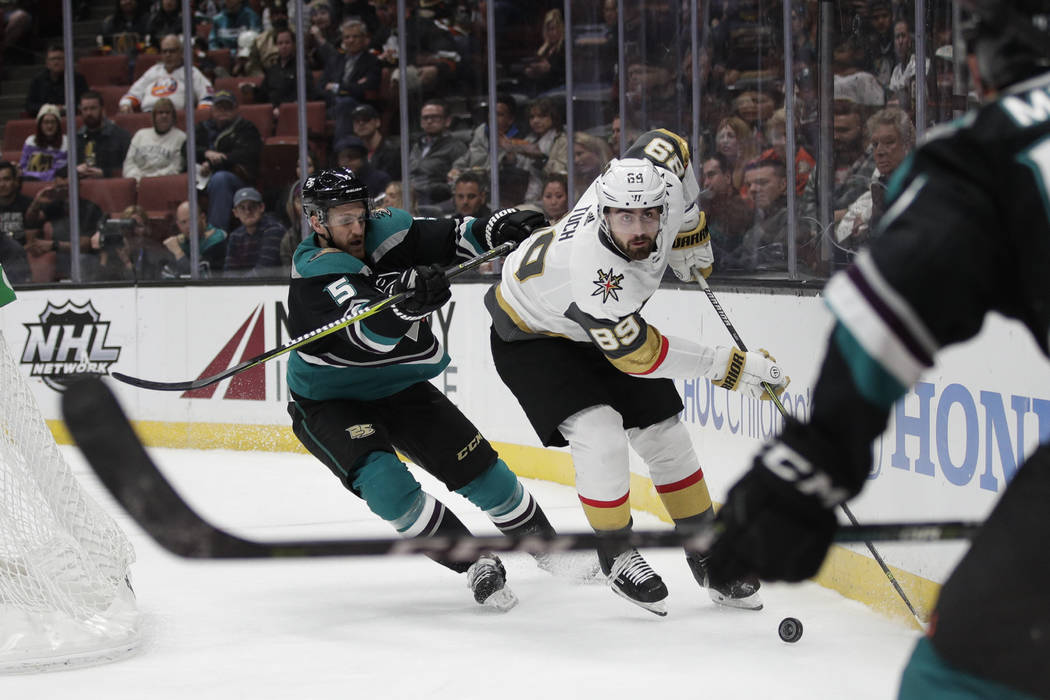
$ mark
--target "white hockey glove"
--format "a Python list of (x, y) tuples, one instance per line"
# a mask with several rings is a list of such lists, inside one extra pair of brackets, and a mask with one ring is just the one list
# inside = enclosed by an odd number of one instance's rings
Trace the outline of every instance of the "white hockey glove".
[(739, 391), (752, 398), (766, 400), (771, 398), (761, 383), (768, 383), (779, 398), (790, 382), (790, 377), (785, 375), (773, 357), (765, 350), (761, 349), (757, 352), (742, 352), (735, 348), (720, 346), (715, 348), (715, 356), (712, 366), (718, 376), (711, 376), (712, 383), (725, 389)]
[(713, 269), (714, 259), (709, 230), (704, 212), (700, 212), (698, 226), (688, 231), (680, 232), (676, 238), (669, 256), (669, 265), (676, 276), (681, 280), (686, 282), (695, 281), (693, 272), (693, 268), (698, 269), (705, 279), (710, 275)]

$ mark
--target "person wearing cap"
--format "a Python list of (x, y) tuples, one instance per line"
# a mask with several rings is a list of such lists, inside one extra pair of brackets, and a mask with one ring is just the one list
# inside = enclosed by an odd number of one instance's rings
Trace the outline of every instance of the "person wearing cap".
[(212, 30), (209, 40), (209, 48), (214, 49), (237, 49), (237, 37), (242, 31), (249, 30), (256, 32), (261, 31), (262, 27), (258, 14), (242, 0), (225, 0), (225, 10), (214, 16)]
[(36, 116), (36, 131), (25, 139), (19, 163), (19, 169), (25, 179), (47, 181), (53, 180), (57, 170), (66, 166), (68, 161), (68, 140), (62, 129), (60, 108), (53, 104), (46, 104), (41, 107)]
[[(156, 101), (162, 97), (169, 97), (177, 109), (184, 109), (187, 104), (187, 91), (185, 71), (183, 69), (183, 51), (181, 39), (175, 35), (167, 35), (160, 42), (162, 60), (147, 69), (139, 79), (135, 81), (119, 102), (120, 112), (151, 111)], [(213, 85), (199, 69), (192, 67), (192, 79), (193, 101), (199, 105), (210, 104), (213, 91)]]
[(380, 171), (370, 164), (367, 159), (367, 149), (362, 140), (353, 135), (349, 135), (336, 142), (335, 148), (338, 166), (352, 171), (368, 187), (370, 192), (380, 192), (384, 190), (391, 180), (391, 176), (384, 171)]
[(396, 180), (401, 178), (401, 161), (400, 148), (395, 140), (385, 137), (381, 130), (381, 118), (379, 113), (373, 105), (364, 104), (358, 106), (351, 114), (351, 119), (353, 126), (353, 134), (362, 140), (367, 150), (367, 160), (375, 168), (386, 172)]
[(336, 140), (353, 132), (352, 113), (357, 106), (378, 97), (381, 79), (382, 66), (378, 58), (369, 51), (370, 35), (366, 24), (356, 17), (344, 21), (340, 28), (342, 40), (339, 51), (325, 49), (327, 56), (322, 81), (329, 114), (336, 121), (335, 130)]
[(224, 269), (224, 277), (254, 277), (279, 275), (281, 271), (280, 247), (285, 229), (275, 215), (266, 212), (261, 194), (253, 187), (244, 187), (236, 191), (233, 200), (233, 212), (241, 223), (229, 234)]
[(230, 91), (222, 90), (216, 93), (213, 100), (210, 118), (196, 124), (195, 130), (196, 160), (200, 176), (207, 179), (204, 186), (209, 196), (208, 221), (210, 225), (228, 231), (234, 194), (256, 180), (262, 146), (262, 137), (254, 123), (240, 116), (237, 110), (237, 100)]
[[(278, 50), (278, 58), (265, 72), (262, 82), (254, 88), (256, 102), (270, 102), (273, 108), (273, 115), (276, 122), (280, 103), (296, 102), (298, 98), (297, 85), (297, 71), (295, 59), (295, 36), (293, 31), (287, 27), (276, 32), (276, 43)], [(306, 87), (306, 100), (318, 99), (311, 71), (305, 71)]]

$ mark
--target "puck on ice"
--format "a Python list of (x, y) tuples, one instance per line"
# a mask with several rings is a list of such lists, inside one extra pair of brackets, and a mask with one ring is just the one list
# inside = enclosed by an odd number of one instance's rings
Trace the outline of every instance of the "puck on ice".
[(791, 617), (786, 617), (780, 623), (778, 629), (778, 634), (783, 641), (790, 643), (795, 643), (801, 638), (803, 631), (803, 626), (799, 619)]

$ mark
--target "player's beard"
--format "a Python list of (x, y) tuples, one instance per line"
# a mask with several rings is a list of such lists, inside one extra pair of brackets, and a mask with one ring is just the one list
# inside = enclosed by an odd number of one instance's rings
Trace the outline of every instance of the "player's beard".
[[(654, 251), (656, 247), (655, 236), (651, 237), (643, 234), (634, 236), (627, 240), (626, 245), (622, 245), (619, 241), (616, 241), (617, 245), (624, 254), (633, 261), (639, 261), (647, 259)], [(646, 245), (640, 245), (643, 241)]]

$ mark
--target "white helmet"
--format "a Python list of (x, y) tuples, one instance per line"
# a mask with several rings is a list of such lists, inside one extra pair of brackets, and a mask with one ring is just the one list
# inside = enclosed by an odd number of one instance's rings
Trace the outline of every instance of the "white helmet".
[(645, 209), (655, 207), (661, 208), (660, 225), (663, 230), (668, 215), (667, 198), (667, 183), (660, 169), (647, 159), (641, 158), (612, 159), (597, 180), (597, 217), (599, 221), (599, 233), (610, 243), (615, 245), (605, 213), (606, 208), (635, 209)]

